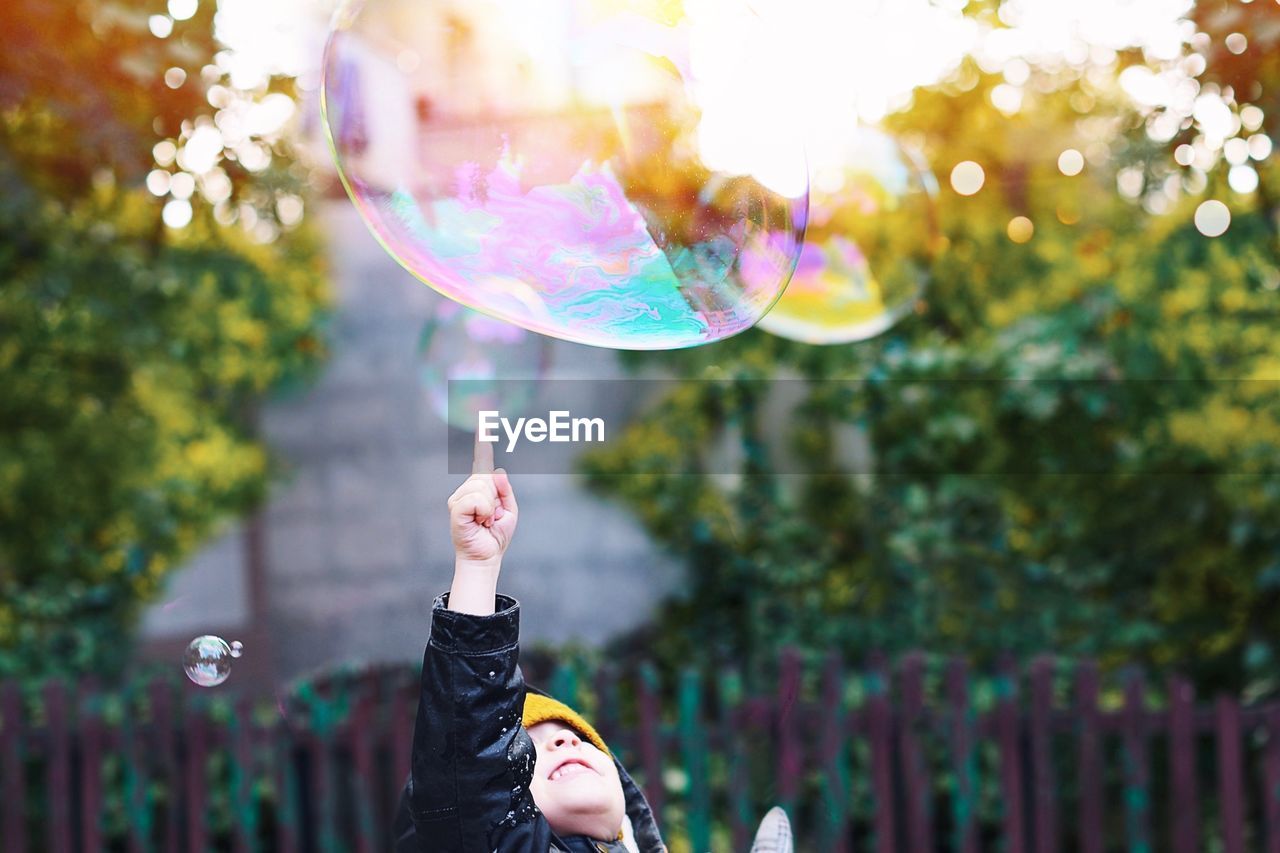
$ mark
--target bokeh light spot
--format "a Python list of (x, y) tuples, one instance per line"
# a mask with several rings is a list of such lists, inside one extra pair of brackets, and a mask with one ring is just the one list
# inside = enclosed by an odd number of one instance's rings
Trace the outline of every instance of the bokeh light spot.
[(162, 212), (162, 219), (169, 228), (180, 229), (185, 227), (190, 223), (193, 214), (190, 202), (184, 199), (173, 199), (166, 203)]
[(990, 93), (990, 99), (993, 105), (1004, 114), (1009, 115), (1015, 114), (1021, 109), (1023, 101), (1023, 88), (1005, 83), (994, 86)]
[(220, 159), (223, 153), (224, 141), (218, 129), (211, 125), (202, 125), (194, 130), (182, 149), (182, 163), (184, 168), (196, 174), (202, 174), (212, 169)]
[(198, 0), (169, 0), (168, 5), (168, 12), (172, 19), (176, 21), (180, 21), (187, 20), (194, 16), (198, 8)]
[(1247, 38), (1243, 33), (1236, 32), (1228, 35), (1224, 41), (1225, 45), (1230, 52), (1236, 55), (1242, 54), (1247, 50), (1248, 44)]
[(172, 67), (167, 69), (164, 75), (164, 79), (165, 85), (171, 89), (178, 89), (184, 84), (187, 78), (187, 74), (184, 69), (176, 67)]
[(974, 161), (966, 160), (955, 165), (950, 176), (950, 184), (956, 193), (963, 196), (970, 196), (975, 194), (983, 187), (985, 180), (985, 173), (982, 167)]
[(304, 212), (304, 202), (300, 197), (293, 195), (283, 195), (277, 201), (276, 205), (278, 218), (283, 225), (290, 227), (298, 224), (302, 220)]
[(1262, 110), (1255, 105), (1246, 105), (1240, 109), (1239, 114), (1242, 125), (1248, 132), (1255, 132), (1261, 128), (1264, 118), (1264, 114)]
[(1116, 179), (1117, 188), (1121, 195), (1130, 199), (1136, 199), (1142, 194), (1145, 183), (1145, 179), (1142, 169), (1138, 167), (1127, 167), (1118, 171)]
[(193, 194), (195, 187), (195, 181), (192, 175), (186, 172), (180, 172), (173, 175), (170, 182), (169, 192), (176, 199), (189, 199)]
[(1223, 149), (1223, 157), (1232, 165), (1239, 165), (1245, 163), (1249, 158), (1249, 144), (1247, 140), (1239, 137), (1233, 137), (1224, 144)]
[(1194, 216), (1194, 224), (1198, 231), (1206, 237), (1218, 237), (1227, 231), (1231, 221), (1230, 211), (1223, 202), (1216, 200), (1207, 200), (1199, 205)]
[(1228, 183), (1232, 190), (1241, 194), (1249, 194), (1258, 189), (1259, 177), (1257, 172), (1251, 165), (1235, 165), (1228, 171)]
[(153, 148), (153, 157), (157, 165), (166, 166), (173, 164), (177, 153), (177, 146), (171, 141), (165, 140), (156, 144)]
[(1007, 234), (1010, 240), (1019, 244), (1024, 244), (1031, 240), (1034, 234), (1034, 224), (1030, 219), (1024, 216), (1016, 216), (1010, 220), (1007, 226)]
[(1063, 175), (1070, 176), (1074, 176), (1080, 174), (1084, 167), (1084, 156), (1077, 150), (1072, 148), (1068, 148), (1061, 153), (1058, 159), (1058, 168)]
[(202, 195), (211, 203), (216, 205), (229, 199), (233, 188), (229, 176), (221, 168), (215, 168), (202, 176), (201, 181)]
[(151, 32), (156, 38), (166, 38), (172, 33), (174, 20), (166, 15), (151, 15), (148, 20), (148, 25)]
[(162, 169), (157, 169), (152, 171), (147, 175), (146, 184), (149, 192), (158, 197), (161, 197), (168, 194), (171, 181), (171, 177), (170, 173)]
[(1248, 141), (1250, 155), (1255, 161), (1260, 161), (1264, 160), (1271, 155), (1273, 148), (1273, 143), (1269, 136), (1259, 133), (1250, 137)]

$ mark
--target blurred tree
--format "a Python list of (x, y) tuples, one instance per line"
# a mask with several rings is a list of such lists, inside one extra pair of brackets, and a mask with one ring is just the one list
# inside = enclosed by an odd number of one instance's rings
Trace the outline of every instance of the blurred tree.
[[(263, 493), (270, 465), (255, 432), (254, 405), (272, 387), (304, 377), (320, 356), (326, 283), (315, 239), (301, 223), (303, 178), (270, 114), (287, 116), (289, 80), (265, 80), (248, 92), (230, 85), (227, 56), (213, 38), (214, 4), (205, 0), (188, 20), (173, 20), (159, 2), (91, 0), (74, 3), (13, 0), (0, 13), (6, 44), (0, 61), (0, 399), (0, 676), (117, 671), (128, 658), (126, 649), (140, 605), (156, 597), (166, 574), (229, 517), (246, 511)], [(252, 134), (243, 117), (258, 108)]]
[[(930, 292), (916, 315), (879, 339), (853, 346), (812, 348), (753, 331), (711, 348), (639, 356), (635, 361), (685, 377), (728, 381), (684, 384), (587, 465), (593, 484), (632, 507), (658, 538), (688, 560), (689, 594), (666, 609), (644, 645), (672, 664), (692, 660), (734, 662), (760, 672), (783, 643), (860, 658), (872, 649), (963, 652), (988, 661), (1002, 650), (1090, 655), (1184, 670), (1205, 685), (1273, 694), (1280, 631), (1280, 429), (1277, 253), (1268, 235), (1275, 217), (1259, 194), (1233, 191), (1215, 170), (1225, 139), (1200, 141), (1213, 154), (1184, 169), (1172, 156), (1184, 133), (1207, 135), (1197, 118), (1179, 115), (1163, 137), (1157, 110), (1138, 107), (1124, 93), (1125, 69), (1149, 65), (1138, 50), (1078, 65), (1062, 62), (1033, 66), (1017, 109), (1001, 111), (991, 95), (1005, 80), (970, 61), (887, 122), (891, 129), (922, 148), (942, 181), (962, 159), (982, 163), (988, 184), (970, 198), (943, 189), (937, 206), (946, 246), (933, 265)], [(1241, 121), (1222, 79), (1242, 92), (1249, 67), (1275, 74), (1274, 50), (1253, 66), (1234, 66), (1236, 53), (1215, 54), (1197, 37), (1185, 58), (1153, 65), (1153, 73), (1182, 74)], [(1224, 236), (1205, 238), (1192, 221), (1207, 193), (1229, 203), (1234, 219)], [(755, 381), (782, 377), (806, 383), (801, 402), (778, 418), (776, 386)], [(1258, 4), (1256, 30), (1276, 36), (1280, 21), (1274, 4)], [(1084, 153), (1084, 173), (1067, 177), (1057, 164), (1068, 147)], [(740, 448), (724, 476), (672, 477), (670, 470), (725, 472), (725, 446)], [(848, 448), (851, 434), (868, 442), (870, 462), (858, 468)], [(1008, 223), (1018, 215), (1032, 220), (1034, 236), (1015, 242)], [(1275, 158), (1262, 157), (1262, 186), (1276, 187)], [(977, 9), (989, 21), (993, 3)]]

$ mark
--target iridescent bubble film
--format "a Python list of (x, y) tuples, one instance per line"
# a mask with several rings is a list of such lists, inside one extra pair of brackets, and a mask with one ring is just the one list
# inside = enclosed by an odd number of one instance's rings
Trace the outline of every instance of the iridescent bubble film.
[(432, 410), (450, 426), (475, 432), (480, 411), (496, 411), (511, 419), (528, 416), (536, 394), (536, 381), (546, 375), (550, 363), (551, 341), (546, 337), (448, 301), (441, 301), (424, 327), (419, 340), (419, 376)]
[(359, 0), (337, 12), (326, 49), (322, 104), (339, 174), (366, 223), (390, 254), (420, 280), (452, 299), (535, 332), (582, 343), (626, 349), (663, 349), (703, 344), (741, 332), (760, 320), (785, 286), (799, 254), (807, 206), (807, 176), (802, 139), (792, 126), (790, 103), (802, 70), (769, 60), (771, 34), (745, 3), (722, 0), (472, 0)]
[(912, 310), (926, 288), (930, 261), (939, 244), (934, 205), (938, 185), (922, 159), (882, 132), (861, 128), (852, 134), (847, 145), (824, 163), (814, 163), (809, 228), (797, 268), (785, 293), (759, 325), (777, 336), (812, 344), (840, 344), (864, 340), (886, 331)]
[(241, 658), (243, 651), (243, 644), (239, 640), (230, 642), (230, 654), (232, 658)]
[(192, 640), (184, 654), (184, 669), (188, 678), (197, 685), (203, 687), (213, 687), (222, 684), (229, 676), (231, 668), (232, 654), (230, 647), (223, 639), (212, 635), (202, 635)]

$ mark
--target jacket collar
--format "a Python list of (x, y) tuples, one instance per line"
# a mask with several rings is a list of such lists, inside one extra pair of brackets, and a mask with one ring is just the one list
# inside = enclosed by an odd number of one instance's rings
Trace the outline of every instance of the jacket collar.
[(558, 848), (571, 853), (626, 853), (627, 848), (620, 841), (614, 842), (603, 842), (583, 836), (572, 836), (561, 838), (557, 836), (555, 842)]

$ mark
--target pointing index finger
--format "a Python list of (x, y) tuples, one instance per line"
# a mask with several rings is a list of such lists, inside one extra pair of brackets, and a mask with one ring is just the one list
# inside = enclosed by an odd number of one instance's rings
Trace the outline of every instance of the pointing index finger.
[(482, 442), (477, 434), (474, 450), (472, 474), (481, 474), (486, 473), (491, 474), (494, 470), (494, 454), (492, 442)]

